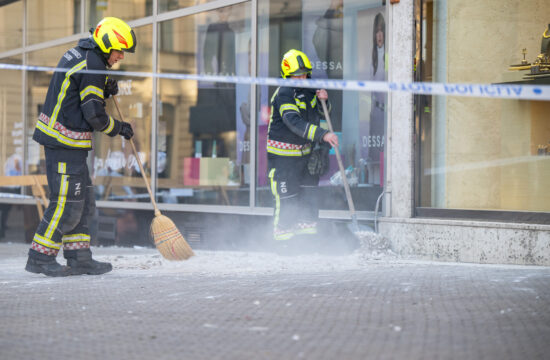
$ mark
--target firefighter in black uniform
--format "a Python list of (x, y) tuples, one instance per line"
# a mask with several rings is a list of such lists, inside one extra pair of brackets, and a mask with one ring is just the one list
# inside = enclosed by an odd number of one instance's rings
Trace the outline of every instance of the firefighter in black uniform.
[[(81, 39), (76, 46), (68, 50), (62, 57), (57, 67), (68, 70), (54, 72), (42, 111), (39, 116), (33, 137), (35, 141), (44, 146), (47, 176), (50, 193), (50, 202), (36, 231), (29, 252), (26, 270), (35, 273), (42, 273), (49, 276), (61, 276), (85, 274), (102, 274), (112, 270), (111, 264), (97, 261), (92, 258), (87, 217), (93, 213), (95, 208), (94, 193), (86, 161), (88, 153), (92, 148), (92, 134), (95, 129), (112, 137), (120, 135), (129, 140), (134, 134), (130, 124), (116, 120), (105, 112), (105, 99), (118, 92), (118, 86), (115, 80), (111, 79), (105, 74), (87, 70), (104, 71), (124, 58), (124, 52), (135, 53), (136, 39), (134, 32), (128, 24), (118, 18), (106, 17), (96, 27), (89, 38)], [(62, 245), (67, 266), (60, 265), (55, 259)]]
[[(338, 146), (338, 135), (320, 127), (320, 116), (324, 113), (318, 100), (329, 100), (325, 89), (316, 90), (305, 88), (279, 87), (275, 92), (271, 101), (271, 116), (268, 132), (267, 146), (269, 174), (272, 192), (275, 200), (274, 231), (274, 240), (288, 240), (298, 234), (316, 234), (318, 213), (317, 197), (309, 195), (304, 191), (306, 187), (317, 187), (320, 173), (315, 171), (310, 171), (312, 166), (308, 166), (314, 146), (320, 146), (325, 149), (325, 170), (328, 164), (328, 151), (331, 146)], [(308, 58), (303, 52), (293, 49), (284, 54), (281, 66), (281, 77), (286, 78), (305, 79), (311, 76), (312, 67)]]

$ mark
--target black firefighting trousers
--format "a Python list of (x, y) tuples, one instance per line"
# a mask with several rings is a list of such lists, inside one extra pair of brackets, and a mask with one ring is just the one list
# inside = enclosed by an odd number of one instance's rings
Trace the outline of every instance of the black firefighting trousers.
[(87, 221), (89, 216), (95, 211), (95, 201), (93, 189), (86, 161), (88, 152), (84, 150), (74, 150), (54, 149), (45, 147), (46, 165), (47, 176), (50, 193), (50, 202), (38, 227), (34, 236), (31, 248), (41, 253), (49, 255), (57, 255), (62, 243), (65, 250), (71, 250), (89, 248), (90, 240), (90, 235)]
[(315, 190), (318, 186), (319, 176), (309, 174), (307, 166), (309, 155), (296, 157), (292, 156), (279, 156), (272, 154), (268, 154), (269, 177), (271, 186), (271, 190), (275, 200), (274, 227), (280, 229), (291, 229), (296, 225), (302, 222), (308, 222), (317, 221), (318, 217), (318, 195)]

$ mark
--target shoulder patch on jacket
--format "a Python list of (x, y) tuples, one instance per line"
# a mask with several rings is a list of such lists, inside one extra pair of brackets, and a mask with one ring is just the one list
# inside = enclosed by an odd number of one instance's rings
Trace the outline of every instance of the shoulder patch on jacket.
[(74, 48), (71, 48), (69, 51), (78, 59), (79, 59), (83, 56), (82, 55), (79, 51)]

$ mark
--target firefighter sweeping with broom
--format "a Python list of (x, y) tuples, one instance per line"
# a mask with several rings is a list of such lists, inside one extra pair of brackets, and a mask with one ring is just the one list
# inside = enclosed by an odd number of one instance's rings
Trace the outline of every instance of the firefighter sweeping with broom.
[[(86, 274), (95, 275), (106, 273), (112, 270), (111, 264), (94, 260), (90, 249), (90, 236), (86, 217), (93, 214), (95, 207), (94, 192), (86, 162), (88, 151), (92, 149), (92, 131), (100, 131), (112, 137), (120, 135), (129, 140), (134, 135), (131, 126), (108, 115), (105, 110), (105, 99), (118, 92), (117, 82), (106, 75), (85, 70), (105, 70), (124, 58), (124, 52), (135, 53), (136, 37), (130, 26), (118, 18), (106, 17), (96, 27), (89, 38), (81, 39), (78, 45), (68, 50), (62, 57), (57, 67), (67, 70), (54, 72), (32, 139), (44, 146), (47, 176), (50, 193), (50, 202), (38, 227), (29, 250), (28, 259), (25, 269), (30, 272), (44, 274), (48, 276), (62, 276)], [(62, 245), (67, 266), (60, 265), (55, 259)]]
[[(318, 213), (317, 196), (306, 195), (305, 191), (306, 187), (318, 187), (319, 176), (328, 171), (328, 152), (331, 147), (338, 147), (338, 138), (336, 134), (320, 127), (320, 115), (324, 114), (317, 100), (325, 101), (329, 98), (325, 89), (316, 90), (304, 88), (278, 87), (271, 100), (272, 109), (268, 132), (267, 144), (269, 175), (272, 191), (275, 201), (274, 232), (274, 240), (279, 241), (289, 240), (296, 235), (305, 234), (316, 234)], [(303, 52), (293, 49), (284, 54), (281, 66), (281, 74), (282, 78), (303, 79), (311, 77), (312, 66), (307, 56)]]

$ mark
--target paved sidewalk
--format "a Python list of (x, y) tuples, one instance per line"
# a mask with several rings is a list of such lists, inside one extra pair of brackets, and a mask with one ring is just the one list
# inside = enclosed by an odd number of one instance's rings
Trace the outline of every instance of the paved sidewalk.
[(197, 256), (185, 262), (166, 262), (152, 249), (110, 248), (93, 249), (96, 258), (113, 262), (114, 270), (109, 275), (51, 278), (24, 272), (27, 245), (0, 243), (0, 359), (392, 359), (547, 359), (550, 352), (550, 267), (503, 266), (424, 262), (384, 257), (365, 256), (359, 252), (335, 257), (317, 255), (286, 257), (268, 253), (223, 252), (197, 251)]

